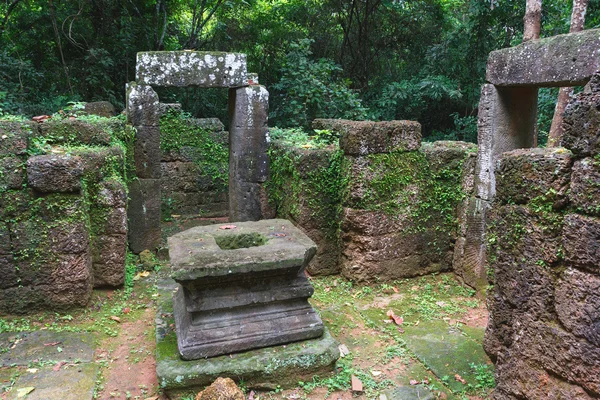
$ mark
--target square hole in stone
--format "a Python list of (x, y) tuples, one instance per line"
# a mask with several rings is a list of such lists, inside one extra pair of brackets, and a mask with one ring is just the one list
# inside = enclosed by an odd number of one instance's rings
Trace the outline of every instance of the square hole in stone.
[(225, 235), (215, 236), (215, 240), (218, 246), (223, 250), (228, 250), (261, 246), (265, 244), (268, 240), (268, 238), (259, 233), (254, 232), (252, 233), (246, 233)]

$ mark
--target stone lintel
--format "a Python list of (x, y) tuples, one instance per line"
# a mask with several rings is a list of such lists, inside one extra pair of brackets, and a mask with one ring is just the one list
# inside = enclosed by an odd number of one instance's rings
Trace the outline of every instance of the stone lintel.
[(529, 41), (514, 47), (498, 50), (491, 52), (488, 58), (486, 80), (497, 86), (555, 86), (559, 87), (584, 85), (600, 67), (600, 29), (592, 29), (575, 33), (560, 35), (542, 39)]
[(239, 53), (213, 52), (181, 51), (157, 51), (155, 52), (139, 52), (137, 56), (136, 79), (138, 83), (143, 84), (167, 87), (171, 86), (182, 87), (186, 86), (209, 87), (221, 87), (226, 88), (248, 86), (246, 55)]

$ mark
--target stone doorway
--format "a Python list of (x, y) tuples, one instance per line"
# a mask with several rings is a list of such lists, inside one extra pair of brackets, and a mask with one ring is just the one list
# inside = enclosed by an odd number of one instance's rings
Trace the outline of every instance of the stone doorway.
[(136, 81), (128, 83), (126, 96), (128, 121), (136, 128), (134, 151), (136, 180), (129, 186), (129, 244), (132, 251), (138, 253), (146, 249), (155, 249), (160, 241), (161, 175), (160, 132), (159, 121), (161, 113), (160, 101), (153, 87), (227, 88), (229, 103), (229, 217), (231, 221), (254, 221), (262, 218), (261, 204), (260, 200), (263, 192), (263, 185), (268, 175), (267, 142), (268, 92), (264, 86), (252, 83), (248, 78), (246, 56), (238, 53), (177, 51), (173, 52), (142, 52), (137, 54)]

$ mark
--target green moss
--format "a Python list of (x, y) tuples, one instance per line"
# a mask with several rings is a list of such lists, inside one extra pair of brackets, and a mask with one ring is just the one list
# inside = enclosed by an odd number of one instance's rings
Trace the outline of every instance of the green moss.
[(186, 148), (192, 150), (187, 153), (200, 168), (203, 176), (212, 178), (213, 183), (217, 184), (222, 188), (226, 189), (228, 186), (229, 160), (228, 162), (229, 152), (227, 144), (216, 140), (211, 134), (211, 131), (196, 124), (191, 116), (178, 110), (171, 109), (164, 115), (160, 118), (160, 129), (161, 133), (160, 142), (160, 147), (163, 152), (175, 151), (181, 151)]

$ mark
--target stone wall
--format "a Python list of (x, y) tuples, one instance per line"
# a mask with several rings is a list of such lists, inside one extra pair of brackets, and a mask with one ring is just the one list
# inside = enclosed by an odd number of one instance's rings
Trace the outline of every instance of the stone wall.
[(171, 111), (161, 118), (161, 208), (163, 219), (168, 219), (174, 214), (186, 216), (219, 217), (228, 216), (228, 156), (229, 134), (225, 131), (222, 123), (216, 118), (198, 119), (184, 116), (176, 111)]
[(596, 76), (583, 94), (579, 94), (566, 108), (564, 120), (565, 135), (561, 144), (567, 148), (513, 150), (503, 154), (496, 167), (496, 196), (488, 216), (489, 263), (493, 273), (493, 286), (488, 299), (490, 319), (485, 338), (485, 349), (496, 361), (497, 386), (493, 399), (540, 399), (544, 398), (595, 399), (600, 397), (600, 125), (600, 77)]
[(340, 135), (340, 145), (317, 149), (308, 149), (276, 142), (270, 148), (272, 175), (269, 182), (271, 203), (275, 205), (278, 216), (291, 219), (299, 226), (318, 244), (319, 252), (307, 269), (313, 274), (330, 274), (339, 272), (356, 281), (390, 280), (452, 269), (453, 259), (460, 262), (462, 255), (454, 256), (456, 240), (465, 233), (464, 220), (467, 197), (473, 188), (473, 171), (476, 146), (460, 142), (440, 142), (421, 144), (420, 125), (411, 121), (365, 122), (334, 120), (316, 120), (312, 126), (316, 129), (327, 129)]
[(127, 143), (131, 143), (134, 134), (119, 120), (95, 117), (79, 119), (50, 120), (40, 124), (22, 121), (0, 121), (0, 275), (0, 312), (20, 313), (42, 308), (57, 309), (86, 305), (94, 286), (119, 286), (123, 284), (126, 247), (126, 208), (127, 194), (124, 179), (126, 175)]

